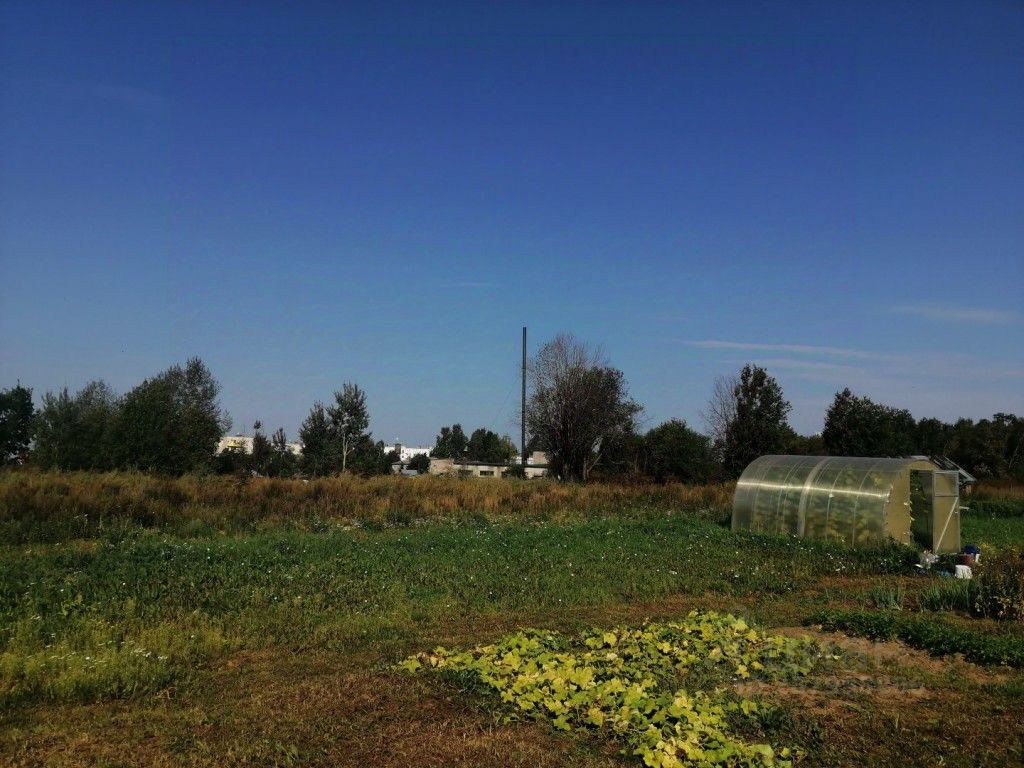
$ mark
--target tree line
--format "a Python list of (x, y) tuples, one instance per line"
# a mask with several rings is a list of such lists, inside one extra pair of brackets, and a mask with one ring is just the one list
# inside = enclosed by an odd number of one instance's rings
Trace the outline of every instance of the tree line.
[(29, 463), (45, 469), (99, 471), (122, 469), (177, 475), (192, 472), (243, 473), (286, 477), (300, 474), (314, 476), (350, 471), (366, 474), (389, 473), (393, 457), (385, 453), (383, 442), (372, 440), (365, 394), (356, 384), (345, 383), (329, 407), (316, 401), (299, 432), (304, 449), (298, 456), (291, 452), (283, 428), (267, 437), (260, 421), (255, 422), (251, 450), (231, 448), (218, 453), (220, 438), (232, 428), (231, 419), (219, 404), (220, 385), (202, 360), (194, 358), (143, 381), (124, 395), (118, 395), (105, 381), (92, 381), (73, 394), (68, 388), (43, 394), (39, 410), (34, 407), (31, 390), (20, 385), (0, 392), (0, 462), (7, 465)]
[[(553, 475), (566, 480), (613, 479), (701, 482), (735, 479), (753, 458), (772, 453), (875, 456), (946, 455), (980, 478), (1024, 481), (1024, 418), (999, 412), (989, 419), (944, 422), (933, 418), (915, 420), (909, 411), (874, 402), (845, 388), (834, 395), (821, 435), (801, 436), (788, 423), (791, 406), (776, 379), (758, 365), (745, 365), (736, 375), (717, 379), (703, 416), (707, 431), (700, 433), (681, 419), (671, 419), (644, 432), (641, 428), (642, 406), (631, 397), (624, 373), (611, 365), (603, 353), (568, 335), (560, 335), (540, 348), (529, 364), (531, 392), (527, 408), (528, 451), (545, 451)], [(0, 462), (63, 470), (129, 469), (169, 474), (207, 472), (316, 477), (346, 472), (368, 475), (388, 473), (399, 457), (371, 436), (366, 392), (355, 383), (344, 383), (329, 402), (315, 401), (300, 428), (301, 454), (292, 453), (283, 428), (268, 436), (258, 420), (253, 426), (252, 450), (217, 450), (220, 439), (231, 427), (231, 420), (219, 403), (220, 385), (202, 361), (196, 357), (145, 380), (122, 396), (102, 381), (92, 381), (73, 394), (66, 388), (42, 395), (40, 409), (34, 407), (31, 390), (20, 385), (0, 391)], [(480, 427), (467, 436), (460, 423), (442, 427), (430, 452), (433, 457), (511, 465), (519, 454), (511, 438)], [(420, 455), (405, 466), (425, 473), (430, 458)]]
[(554, 475), (571, 480), (620, 477), (697, 482), (736, 479), (753, 459), (766, 454), (787, 454), (872, 456), (940, 455), (949, 457), (979, 478), (1024, 481), (1024, 418), (998, 412), (990, 419), (960, 419), (951, 424), (932, 418), (915, 420), (909, 411), (881, 404), (845, 389), (838, 391), (826, 413), (822, 434), (802, 437), (789, 425), (790, 404), (777, 380), (760, 366), (748, 364), (736, 375), (717, 379), (703, 416), (708, 433), (699, 433), (680, 419), (671, 419), (642, 434), (640, 427), (641, 406), (630, 396), (624, 374), (610, 365), (605, 355), (568, 335), (560, 335), (542, 347), (530, 362), (532, 393), (526, 413), (532, 448), (547, 451)]
[(223, 433), (230, 428), (230, 420), (218, 403), (220, 386), (203, 362), (196, 357), (143, 381), (121, 397), (103, 381), (92, 381), (74, 394), (66, 388), (43, 395), (40, 409), (35, 411), (30, 390), (20, 385), (0, 393), (0, 456), (5, 464), (28, 461), (42, 467), (66, 470), (91, 470), (132, 469), (175, 474), (206, 469)]

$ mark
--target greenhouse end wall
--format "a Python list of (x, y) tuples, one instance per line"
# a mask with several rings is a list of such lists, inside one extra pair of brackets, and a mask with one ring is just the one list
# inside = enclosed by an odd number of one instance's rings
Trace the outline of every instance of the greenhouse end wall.
[(771, 455), (758, 458), (747, 467), (738, 481), (733, 506), (732, 529), (838, 540), (853, 545), (877, 543), (890, 537), (902, 543), (911, 543), (910, 472), (914, 469), (935, 470), (935, 465), (928, 461), (912, 459)]

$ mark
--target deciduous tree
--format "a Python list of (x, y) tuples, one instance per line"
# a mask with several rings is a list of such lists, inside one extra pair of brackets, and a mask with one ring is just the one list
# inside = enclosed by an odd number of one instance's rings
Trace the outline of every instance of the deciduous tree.
[(303, 446), (300, 465), (304, 472), (313, 476), (323, 476), (333, 473), (340, 464), (329, 417), (322, 402), (317, 401), (302, 424), (299, 431), (300, 440)]
[(253, 437), (252, 448), (250, 456), (250, 466), (254, 472), (260, 475), (271, 475), (270, 471), (274, 451), (271, 442), (262, 431), (262, 422), (258, 420), (253, 425)]
[(364, 434), (352, 448), (349, 470), (367, 476), (391, 474), (391, 461), (386, 451), (384, 441), (373, 441), (369, 434)]
[(515, 446), (507, 435), (503, 437), (492, 431), (484, 428), (477, 428), (471, 435), (466, 447), (466, 455), (468, 459), (475, 461), (486, 462), (494, 464), (506, 464), (512, 461), (518, 453)]
[(468, 448), (468, 440), (460, 423), (456, 423), (450, 427), (444, 426), (436, 437), (435, 446), (431, 452), (432, 456), (439, 458), (461, 459), (466, 456)]
[(635, 432), (637, 419), (643, 408), (630, 398), (623, 372), (611, 367), (600, 351), (593, 351), (569, 335), (559, 335), (540, 349), (529, 365), (533, 390), (527, 412), (527, 426), (541, 449), (547, 451), (556, 473), (566, 479), (584, 481), (601, 460), (604, 447), (625, 435)]
[(32, 436), (35, 412), (30, 389), (24, 387), (18, 384), (14, 387), (0, 391), (0, 464), (9, 464), (21, 462), (28, 452)]
[(711, 397), (701, 415), (712, 442), (712, 447), (719, 461), (724, 450), (727, 432), (736, 417), (736, 400), (735, 391), (740, 379), (734, 375), (729, 376), (718, 376), (715, 380)]
[(713, 466), (711, 438), (692, 430), (682, 419), (672, 419), (650, 430), (644, 438), (645, 470), (658, 481), (672, 481), (699, 483), (707, 482), (713, 475)]
[(782, 452), (792, 431), (788, 423), (788, 415), (792, 406), (784, 397), (780, 384), (763, 369), (755, 365), (745, 365), (733, 390), (735, 405), (735, 415), (726, 429), (722, 454), (724, 469), (730, 476), (738, 477), (750, 462), (762, 455)]
[(219, 439), (230, 426), (230, 421), (221, 409), (217, 397), (221, 388), (201, 359), (192, 358), (183, 367), (176, 365), (136, 386), (122, 399), (114, 429), (113, 444), (117, 466), (175, 474), (203, 469), (211, 465)]
[(895, 408), (874, 402), (867, 397), (858, 397), (847, 388), (837, 393), (826, 414), (822, 437), (825, 448), (830, 455), (849, 456), (899, 456), (917, 453), (917, 424), (908, 410)]
[(369, 418), (365, 392), (356, 384), (346, 382), (341, 390), (334, 393), (335, 403), (327, 411), (330, 420), (332, 432), (340, 453), (342, 473), (347, 470), (348, 460), (357, 449), (363, 447), (359, 444), (369, 436), (367, 432)]
[(120, 415), (120, 402), (113, 390), (104, 381), (92, 381), (72, 396), (66, 387), (56, 393), (47, 393), (43, 396), (42, 406), (36, 420), (33, 461), (41, 467), (64, 470), (105, 470), (117, 466), (116, 428)]
[(430, 457), (425, 454), (417, 454), (410, 459), (407, 463), (407, 468), (415, 470), (420, 474), (424, 474), (429, 470), (430, 464)]

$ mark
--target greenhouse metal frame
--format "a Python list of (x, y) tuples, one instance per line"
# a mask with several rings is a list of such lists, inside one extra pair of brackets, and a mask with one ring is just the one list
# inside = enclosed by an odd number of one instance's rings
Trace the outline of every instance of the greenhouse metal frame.
[(746, 468), (738, 481), (733, 504), (732, 529), (836, 540), (852, 545), (879, 543), (889, 538), (905, 544), (916, 543), (935, 552), (956, 552), (960, 549), (959, 481), (958, 472), (947, 470), (924, 458), (884, 458), (769, 455), (758, 458)]

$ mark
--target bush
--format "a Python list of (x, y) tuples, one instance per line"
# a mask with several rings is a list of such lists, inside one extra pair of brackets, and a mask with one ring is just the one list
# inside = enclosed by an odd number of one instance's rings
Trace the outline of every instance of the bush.
[(993, 555), (978, 566), (977, 592), (972, 606), (975, 613), (986, 618), (1016, 620), (1024, 620), (1024, 554), (1019, 550), (1006, 550)]

